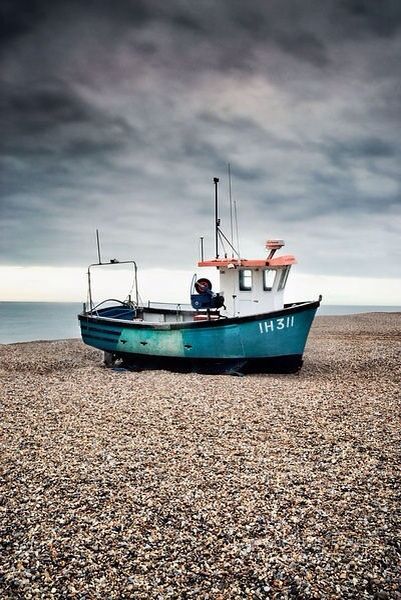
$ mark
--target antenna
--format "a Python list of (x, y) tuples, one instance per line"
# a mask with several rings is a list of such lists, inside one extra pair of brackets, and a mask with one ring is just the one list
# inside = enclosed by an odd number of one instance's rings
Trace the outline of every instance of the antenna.
[(236, 246), (237, 248), (238, 256), (240, 259), (240, 253), (239, 234), (238, 218), (237, 207), (237, 203), (235, 199), (234, 200), (234, 213), (236, 229), (236, 234), (237, 242)]
[[(229, 191), (230, 213), (230, 234), (231, 244), (234, 245), (233, 223), (233, 210), (232, 193), (231, 174), (231, 170), (230, 163), (228, 163), (228, 169), (229, 187)], [(234, 257), (234, 255), (232, 252), (232, 257)]]
[(96, 230), (96, 234), (97, 246), (98, 260), (98, 264), (101, 264), (101, 260), (100, 245), (99, 232), (97, 228)]
[(220, 220), (218, 216), (218, 186), (219, 178), (215, 177), (213, 178), (215, 189), (215, 255), (216, 259), (219, 258), (219, 230)]
[[(224, 239), (228, 244), (233, 252), (232, 256), (234, 257), (234, 253), (240, 258), (239, 252), (234, 248), (233, 244), (227, 237), (220, 228), (221, 221), (219, 217), (218, 204), (218, 188), (219, 178), (215, 177), (213, 178), (215, 189), (215, 258), (218, 259), (219, 257), (219, 242), (222, 244), (225, 255), (225, 258), (227, 258), (227, 253), (225, 248)], [(203, 250), (203, 238), (201, 238), (201, 250)], [(235, 210), (236, 212), (236, 206), (234, 203)], [(237, 232), (238, 230), (238, 223), (237, 225)]]

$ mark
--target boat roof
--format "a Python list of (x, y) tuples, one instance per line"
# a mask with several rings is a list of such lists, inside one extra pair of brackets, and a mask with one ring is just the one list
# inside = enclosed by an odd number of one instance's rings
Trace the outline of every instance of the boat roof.
[(293, 255), (283, 255), (283, 256), (261, 259), (248, 259), (226, 258), (221, 258), (205, 260), (197, 262), (199, 267), (233, 268), (241, 268), (272, 267), (270, 268), (278, 267), (282, 267), (296, 264), (297, 261)]

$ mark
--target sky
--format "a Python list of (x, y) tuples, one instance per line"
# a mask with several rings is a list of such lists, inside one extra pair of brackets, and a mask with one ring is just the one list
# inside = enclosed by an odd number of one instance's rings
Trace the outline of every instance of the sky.
[[(0, 65), (0, 300), (85, 300), (85, 272), (88, 264), (96, 261), (95, 229), (101, 232), (102, 258), (136, 259), (140, 270), (144, 297), (163, 300), (187, 300), (190, 278), (198, 259), (200, 235), (205, 237), (206, 255), (213, 256), (213, 177), (219, 177), (222, 225), (226, 235), (230, 233), (227, 164), (231, 164), (233, 200), (237, 203), (241, 254), (244, 258), (263, 258), (265, 239), (284, 238), (287, 251), (298, 258), (288, 289), (291, 300), (313, 299), (321, 292), (328, 303), (401, 305), (401, 2), (397, 0), (168, 0), (68, 1), (32, 0), (3, 0), (1, 6)], [(106, 279), (98, 289), (108, 295)]]

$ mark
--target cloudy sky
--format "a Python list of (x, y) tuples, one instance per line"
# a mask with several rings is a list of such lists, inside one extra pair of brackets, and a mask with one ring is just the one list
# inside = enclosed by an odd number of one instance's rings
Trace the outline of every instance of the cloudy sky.
[(227, 164), (231, 164), (234, 197), (238, 205), (241, 255), (250, 258), (262, 257), (264, 241), (270, 237), (285, 238), (287, 251), (296, 255), (299, 263), (294, 271), (303, 293), (320, 287), (331, 302), (401, 304), (401, 84), (401, 1), (395, 0), (113, 0), (61, 1), (41, 0), (2, 0), (0, 73), (1, 99), (0, 299), (81, 299), (81, 277), (88, 263), (96, 260), (95, 228), (101, 231), (104, 258), (135, 258), (147, 278), (157, 267), (158, 278), (174, 274), (180, 286), (198, 258), (198, 237), (204, 234), (207, 253), (213, 255), (213, 176), (220, 176), (223, 228), (229, 234)]

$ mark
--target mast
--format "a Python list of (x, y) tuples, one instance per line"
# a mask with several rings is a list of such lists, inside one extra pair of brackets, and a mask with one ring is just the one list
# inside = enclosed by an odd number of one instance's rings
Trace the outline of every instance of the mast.
[(218, 186), (219, 178), (215, 177), (213, 178), (215, 189), (215, 259), (219, 258), (219, 230), (220, 220), (218, 216)]
[[(233, 222), (233, 207), (232, 194), (231, 173), (231, 167), (229, 162), (228, 164), (228, 168), (229, 190), (229, 194), (230, 216), (230, 237), (232, 246), (234, 246)], [(232, 257), (234, 257), (234, 254), (232, 254)]]

